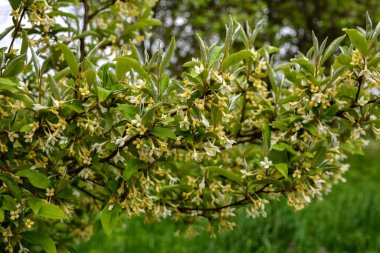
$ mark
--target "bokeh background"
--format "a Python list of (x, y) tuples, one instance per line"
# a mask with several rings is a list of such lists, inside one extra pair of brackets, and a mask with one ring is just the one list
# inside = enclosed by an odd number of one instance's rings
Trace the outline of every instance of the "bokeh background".
[[(325, 196), (324, 200), (315, 202), (300, 212), (294, 212), (283, 200), (269, 204), (267, 218), (248, 219), (243, 216), (237, 218), (236, 230), (219, 235), (215, 239), (211, 239), (209, 234), (201, 229), (205, 224), (192, 225), (194, 231), (202, 230), (198, 235), (188, 238), (186, 231), (190, 224), (179, 224), (174, 221), (164, 221), (153, 224), (146, 224), (142, 218), (129, 219), (125, 217), (121, 219), (113, 234), (108, 237), (101, 231), (99, 221), (93, 225), (94, 235), (86, 241), (79, 241), (74, 247), (77, 252), (100, 253), (105, 252), (120, 253), (131, 252), (135, 253), (142, 252), (258, 252), (340, 252), (380, 252), (380, 142), (372, 141), (364, 150), (362, 155), (348, 155), (348, 162), (352, 165), (347, 175), (347, 182), (336, 185), (331, 193)], [(365, 14), (367, 10), (375, 23), (380, 22), (380, 0), (351, 1), (347, 0), (259, 0), (255, 1), (241, 0), (182, 0), (178, 1), (166, 0), (159, 0), (154, 10), (154, 16), (162, 21), (163, 26), (154, 29), (150, 38), (142, 46), (149, 50), (160, 40), (167, 43), (174, 34), (177, 39), (176, 63), (172, 65), (172, 71), (180, 71), (184, 62), (198, 55), (198, 46), (193, 35), (198, 33), (210, 43), (223, 39), (225, 24), (231, 15), (242, 23), (248, 22), (252, 26), (260, 20), (265, 20), (263, 31), (257, 41), (258, 45), (268, 43), (281, 48), (280, 57), (287, 59), (293, 57), (297, 50), (306, 53), (311, 44), (312, 29), (320, 40), (328, 36), (331, 40), (343, 34), (342, 28), (347, 27), (365, 26)], [(6, 0), (0, 0), (0, 25), (2, 31), (12, 22), (8, 15), (10, 7)], [(9, 37), (0, 42), (0, 46), (9, 45)]]

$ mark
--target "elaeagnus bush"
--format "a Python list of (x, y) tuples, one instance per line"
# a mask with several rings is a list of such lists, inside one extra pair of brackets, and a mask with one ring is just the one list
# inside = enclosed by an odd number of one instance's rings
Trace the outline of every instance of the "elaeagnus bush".
[[(206, 220), (211, 234), (234, 228), (234, 216), (238, 213), (251, 217), (266, 216), (265, 207), (270, 201), (283, 198), (297, 211), (330, 190), (333, 184), (343, 180), (348, 167), (344, 162), (346, 152), (359, 153), (370, 137), (380, 137), (378, 114), (380, 80), (379, 67), (380, 58), (378, 40), (380, 25), (374, 26), (368, 16), (366, 29), (344, 29), (344, 35), (336, 39), (319, 42), (313, 33), (313, 46), (306, 54), (300, 53), (288, 63), (273, 57), (280, 49), (267, 45), (257, 48), (254, 41), (260, 33), (261, 22), (254, 27), (240, 25), (232, 19), (226, 27), (226, 40), (209, 45), (198, 36), (200, 56), (185, 63), (183, 74), (166, 70), (174, 61), (175, 38), (165, 47), (157, 45), (153, 53), (142, 49), (143, 42), (149, 35), (150, 27), (161, 24), (150, 16), (155, 1), (99, 1), (81, 0), (79, 16), (68, 10), (77, 1), (11, 0), (13, 24), (1, 34), (1, 39), (12, 32), (12, 40), (9, 46), (0, 49), (0, 218), (1, 246), (5, 252), (23, 252), (43, 250), (49, 253), (57, 252), (56, 246), (67, 249), (74, 238), (89, 238), (94, 223), (100, 222), (105, 232), (110, 234), (120, 214), (145, 217), (151, 221), (169, 218), (190, 223)], [(233, 46), (238, 39), (241, 49)], [(340, 46), (345, 39), (349, 46)], [(15, 41), (20, 41), (18, 50)]]

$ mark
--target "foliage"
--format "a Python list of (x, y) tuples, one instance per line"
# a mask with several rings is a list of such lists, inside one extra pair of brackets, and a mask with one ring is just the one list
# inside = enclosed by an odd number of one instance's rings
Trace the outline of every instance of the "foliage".
[(159, 223), (147, 224), (140, 218), (129, 219), (123, 222), (123, 226), (116, 228), (112, 237), (105, 237), (103, 233), (95, 227), (94, 231), (99, 231), (87, 242), (81, 242), (76, 248), (78, 252), (87, 252), (92, 253), (103, 252), (108, 250), (116, 253), (127, 252), (158, 252), (162, 253), (172, 251), (181, 253), (190, 252), (290, 252), (378, 252), (380, 248), (380, 243), (378, 231), (380, 211), (380, 191), (378, 184), (380, 177), (378, 170), (377, 157), (380, 147), (378, 143), (367, 146), (364, 150), (365, 155), (349, 155), (347, 161), (352, 165), (350, 170), (346, 173), (347, 182), (333, 187), (333, 192), (299, 212), (294, 212), (285, 203), (285, 199), (272, 202), (267, 206), (268, 217), (262, 217), (252, 220), (241, 215), (237, 219), (237, 229), (218, 236), (215, 240), (210, 240), (206, 232), (202, 232), (191, 238), (186, 237), (187, 233), (178, 233), (178, 231), (199, 231), (197, 223), (191, 226), (166, 220)]
[[(47, 252), (56, 252), (55, 240), (60, 247), (68, 249), (73, 237), (88, 237), (91, 233), (91, 221), (100, 219), (105, 233), (110, 234), (121, 212), (131, 216), (144, 216), (154, 221), (170, 217), (190, 223), (205, 221), (211, 234), (234, 228), (233, 218), (239, 206), (248, 217), (266, 216), (265, 206), (271, 200), (285, 196), (289, 205), (298, 211), (331, 188), (332, 183), (340, 181), (348, 166), (343, 163), (345, 152), (361, 153), (361, 147), (368, 142), (363, 138), (371, 133), (379, 137), (378, 121), (379, 57), (377, 48), (380, 25), (374, 27), (368, 16), (366, 29), (345, 29), (352, 46), (338, 48), (343, 36), (327, 44), (327, 39), (320, 43), (313, 35), (313, 48), (305, 55), (301, 54), (287, 63), (273, 62), (271, 55), (279, 51), (272, 46), (254, 47), (260, 28), (243, 27), (231, 19), (228, 24), (224, 43), (209, 45), (198, 36), (201, 57), (183, 64), (188, 69), (179, 76), (171, 75), (167, 69), (175, 47), (175, 38), (165, 50), (160, 46), (151, 56), (145, 51), (143, 56), (135, 45), (146, 34), (146, 28), (160, 22), (150, 18), (153, 1), (82, 1), (83, 19), (81, 23), (76, 16), (66, 12), (64, 7), (74, 1), (12, 1), (14, 21), (13, 38), (22, 38), (21, 50), (15, 50), (12, 45), (1, 49), (0, 100), (0, 141), (1, 219), (2, 245), (8, 253), (16, 249), (22, 252), (40, 247)], [(231, 48), (238, 37), (242, 42), (242, 48), (237, 51)], [(327, 59), (339, 50), (333, 65), (327, 64)], [(64, 26), (53, 19), (71, 19)], [(22, 25), (27, 16), (30, 26)]]

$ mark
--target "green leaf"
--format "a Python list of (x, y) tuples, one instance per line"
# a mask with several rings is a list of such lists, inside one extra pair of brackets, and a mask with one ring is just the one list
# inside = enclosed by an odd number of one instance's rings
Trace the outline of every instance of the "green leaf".
[(73, 100), (64, 104), (64, 108), (67, 108), (77, 113), (83, 113), (85, 111), (83, 107), (81, 102), (77, 100)]
[(21, 0), (9, 0), (9, 2), (13, 10), (17, 10), (19, 7), (21, 3)]
[(337, 112), (339, 112), (340, 109), (338, 104), (335, 103), (326, 110), (323, 115), (323, 119), (324, 119), (328, 121), (334, 119)]
[(0, 195), (0, 203), (1, 203), (0, 207), (4, 210), (8, 211), (15, 210), (16, 208), (16, 202), (15, 198), (9, 195)]
[(52, 76), (50, 75), (48, 75), (48, 78), (50, 90), (51, 91), (54, 98), (60, 100), (60, 94), (58, 86), (56, 82)]
[(286, 163), (281, 163), (279, 164), (275, 164), (275, 168), (286, 178), (288, 178), (288, 167)]
[(175, 140), (176, 140), (176, 136), (173, 131), (167, 128), (157, 127), (156, 127), (152, 129), (150, 133), (160, 138), (169, 138)]
[(39, 245), (43, 248), (46, 253), (57, 253), (57, 251), (55, 243), (52, 238), (42, 233), (34, 231), (29, 231), (22, 233), (22, 239), (34, 245)]
[(127, 104), (118, 104), (117, 109), (118, 109), (123, 112), (126, 119), (127, 120), (130, 122), (134, 119), (135, 119), (136, 115), (138, 115), (140, 112), (139, 108), (135, 106)]
[(131, 51), (131, 55), (129, 55), (137, 61), (140, 62), (142, 62), (142, 59), (140, 54), (138, 50), (134, 44), (133, 44), (132, 40), (129, 40), (129, 46)]
[(278, 81), (276, 73), (270, 64), (267, 64), (268, 73), (269, 77), (269, 80), (272, 86), (272, 88), (276, 96), (277, 98), (280, 90), (280, 88), (279, 81)]
[(22, 177), (24, 177), (28, 179), (32, 185), (40, 189), (45, 189), (50, 186), (50, 181), (48, 177), (41, 173), (35, 170), (29, 169), (22, 169), (24, 170), (17, 171), (16, 175)]
[(86, 57), (89, 61), (90, 60), (95, 57), (96, 57), (99, 51), (102, 46), (107, 44), (108, 40), (104, 40), (100, 42), (92, 48), (89, 52)]
[(16, 83), (15, 83), (9, 79), (4, 78), (0, 78), (0, 91), (7, 91), (14, 92), (18, 92), (19, 90)]
[(363, 55), (366, 53), (368, 46), (366, 38), (364, 34), (359, 31), (355, 29), (343, 29), (348, 35), (353, 46), (357, 48)]
[(321, 66), (326, 60), (328, 60), (332, 54), (336, 51), (343, 40), (345, 39), (346, 35), (342, 35), (344, 36), (339, 37), (332, 42), (327, 48), (323, 54), (323, 56), (320, 62)]
[(322, 145), (323, 146), (319, 147), (315, 154), (313, 159), (312, 162), (311, 166), (315, 168), (316, 167), (320, 166), (322, 162), (326, 159), (327, 150), (326, 146)]
[(162, 96), (165, 92), (167, 89), (169, 85), (169, 75), (166, 73), (165, 73), (162, 78), (160, 82), (160, 96)]
[(9, 176), (4, 174), (0, 174), (0, 181), (3, 181), (12, 195), (18, 199), (21, 197), (21, 191), (17, 183)]
[(108, 96), (112, 93), (112, 91), (101, 87), (99, 86), (97, 87), (98, 93), (98, 97), (100, 102), (102, 102), (106, 100)]
[(375, 56), (367, 63), (367, 67), (369, 67), (367, 68), (374, 67), (376, 68), (380, 61), (380, 56)]
[(102, 211), (101, 218), (101, 222), (104, 232), (109, 236), (112, 232), (112, 231), (116, 224), (117, 219), (121, 210), (120, 206), (117, 203), (110, 211), (110, 204), (107, 204)]
[(281, 142), (283, 143), (279, 143), (272, 146), (272, 149), (280, 151), (284, 151), (285, 150), (294, 155), (297, 155), (297, 153), (289, 144), (285, 143)]
[(33, 48), (34, 47), (30, 47), (30, 48), (32, 55), (32, 59), (36, 74), (38, 80), (39, 76), (40, 78), (41, 72), (41, 68), (39, 59), (36, 53)]
[(4, 220), (4, 210), (2, 209), (0, 209), (0, 222), (1, 224)]
[(272, 46), (268, 45), (266, 45), (256, 51), (260, 56), (264, 56), (266, 53), (271, 54), (280, 52), (280, 49), (277, 47)]
[(26, 58), (26, 54), (21, 54), (23, 55), (20, 55), (11, 60), (6, 66), (5, 70), (3, 72), (2, 76), (5, 77), (10, 77), (15, 76), (19, 73), (23, 71), (24, 67), (24, 63)]
[(271, 130), (268, 124), (265, 124), (262, 129), (263, 147), (264, 154), (266, 155), (268, 154), (270, 149), (271, 149)]
[(221, 70), (224, 71), (229, 67), (237, 64), (243, 60), (247, 60), (252, 58), (255, 55), (249, 50), (243, 50), (232, 54), (225, 58), (225, 60), (223, 61)]
[(310, 73), (310, 74), (314, 75), (315, 68), (314, 68), (313, 64), (309, 62), (306, 58), (300, 58), (296, 59), (295, 58), (291, 59), (291, 62), (295, 62), (296, 63), (303, 69)]
[(209, 62), (209, 66), (212, 66), (220, 60), (223, 55), (224, 50), (224, 46), (215, 46), (211, 52)]
[(200, 47), (201, 53), (201, 62), (204, 63), (205, 63), (207, 59), (206, 48), (205, 44), (201, 37), (198, 35), (200, 34), (196, 34), (195, 37)]
[[(25, 30), (22, 30), (22, 42), (20, 52), (20, 54), (24, 54), (26, 53), (29, 46), (29, 39), (27, 34)], [(31, 49), (32, 51), (32, 48)]]
[(38, 215), (45, 218), (52, 219), (64, 219), (66, 216), (64, 212), (59, 206), (49, 203), (42, 203), (42, 205), (40, 209), (39, 210)]
[(64, 77), (65, 77), (70, 74), (71, 70), (70, 71), (70, 67), (67, 67), (62, 70), (56, 73), (53, 78), (54, 78), (55, 81), (59, 81), (60, 80)]
[(378, 35), (379, 37), (380, 31), (380, 21), (376, 26), (372, 33), (368, 47), (371, 47), (377, 40)]
[(173, 54), (175, 47), (175, 39), (176, 38), (172, 37), (171, 41), (167, 50), (165, 53), (159, 66), (159, 76), (161, 76), (169, 62), (171, 57)]
[(59, 44), (60, 48), (64, 56), (66, 61), (72, 72), (74, 76), (77, 76), (79, 73), (79, 66), (78, 62), (76, 58), (69, 47), (67, 45), (60, 43)]
[(14, 25), (11, 26), (6, 28), (0, 35), (0, 41), (10, 32), (14, 29)]
[(143, 124), (148, 126), (152, 125), (153, 121), (154, 115), (157, 109), (162, 106), (162, 102), (160, 102), (150, 107), (144, 114), (142, 118)]
[(220, 175), (240, 185), (242, 184), (242, 180), (240, 175), (234, 173), (225, 169), (226, 168), (222, 168), (215, 166), (207, 166), (209, 167), (204, 167), (201, 169), (212, 172), (218, 175)]
[(116, 66), (119, 64), (124, 64), (125, 68), (131, 68), (134, 70), (143, 78), (149, 83), (150, 83), (150, 78), (148, 73), (146, 72), (138, 61), (132, 58), (123, 56), (121, 57), (117, 57), (114, 59), (117, 63), (116, 62)]
[(128, 159), (126, 162), (127, 164), (125, 169), (123, 173), (123, 177), (125, 181), (129, 180), (139, 169), (144, 168), (147, 166), (141, 161), (137, 159)]
[(305, 124), (304, 127), (307, 131), (308, 129), (308, 132), (314, 136), (318, 136), (318, 130), (317, 126), (316, 126), (313, 124)]
[(35, 215), (38, 215), (43, 203), (43, 200), (42, 199), (34, 198), (29, 198), (28, 200), (28, 204), (29, 206), (32, 210)]
[(157, 19), (146, 19), (141, 21), (140, 21), (127, 26), (123, 31), (123, 35), (119, 37), (125, 37), (130, 33), (136, 30), (140, 29), (144, 29), (151, 26), (160, 26), (162, 22)]

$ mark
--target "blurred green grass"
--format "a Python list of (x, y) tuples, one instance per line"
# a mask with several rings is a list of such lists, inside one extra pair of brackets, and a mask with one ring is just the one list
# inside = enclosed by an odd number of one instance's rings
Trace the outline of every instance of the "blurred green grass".
[(179, 229), (183, 230), (186, 225), (168, 221), (152, 224), (144, 224), (141, 218), (121, 221), (112, 235), (108, 237), (101, 231), (96, 232), (89, 241), (83, 242), (75, 247), (78, 252), (98, 253), (103, 252), (121, 253), (130, 252), (136, 253), (155, 252), (163, 253), (170, 252), (182, 253), (191, 252), (282, 252), (293, 253), (314, 252), (318, 253), (331, 252), (362, 252), (371, 253), (380, 252), (380, 186), (380, 167), (379, 163), (380, 151), (380, 145), (372, 143), (365, 150), (365, 156), (353, 155), (348, 158), (348, 162), (352, 165), (346, 175), (347, 182), (333, 187), (333, 191), (321, 201), (316, 201), (300, 212), (295, 212), (287, 206), (285, 200), (274, 202), (267, 208), (268, 218), (248, 219), (241, 216), (237, 221), (237, 228), (233, 231), (218, 235), (216, 239), (211, 239), (207, 232), (202, 232), (197, 237), (187, 238), (182, 234), (175, 237), (175, 232)]

